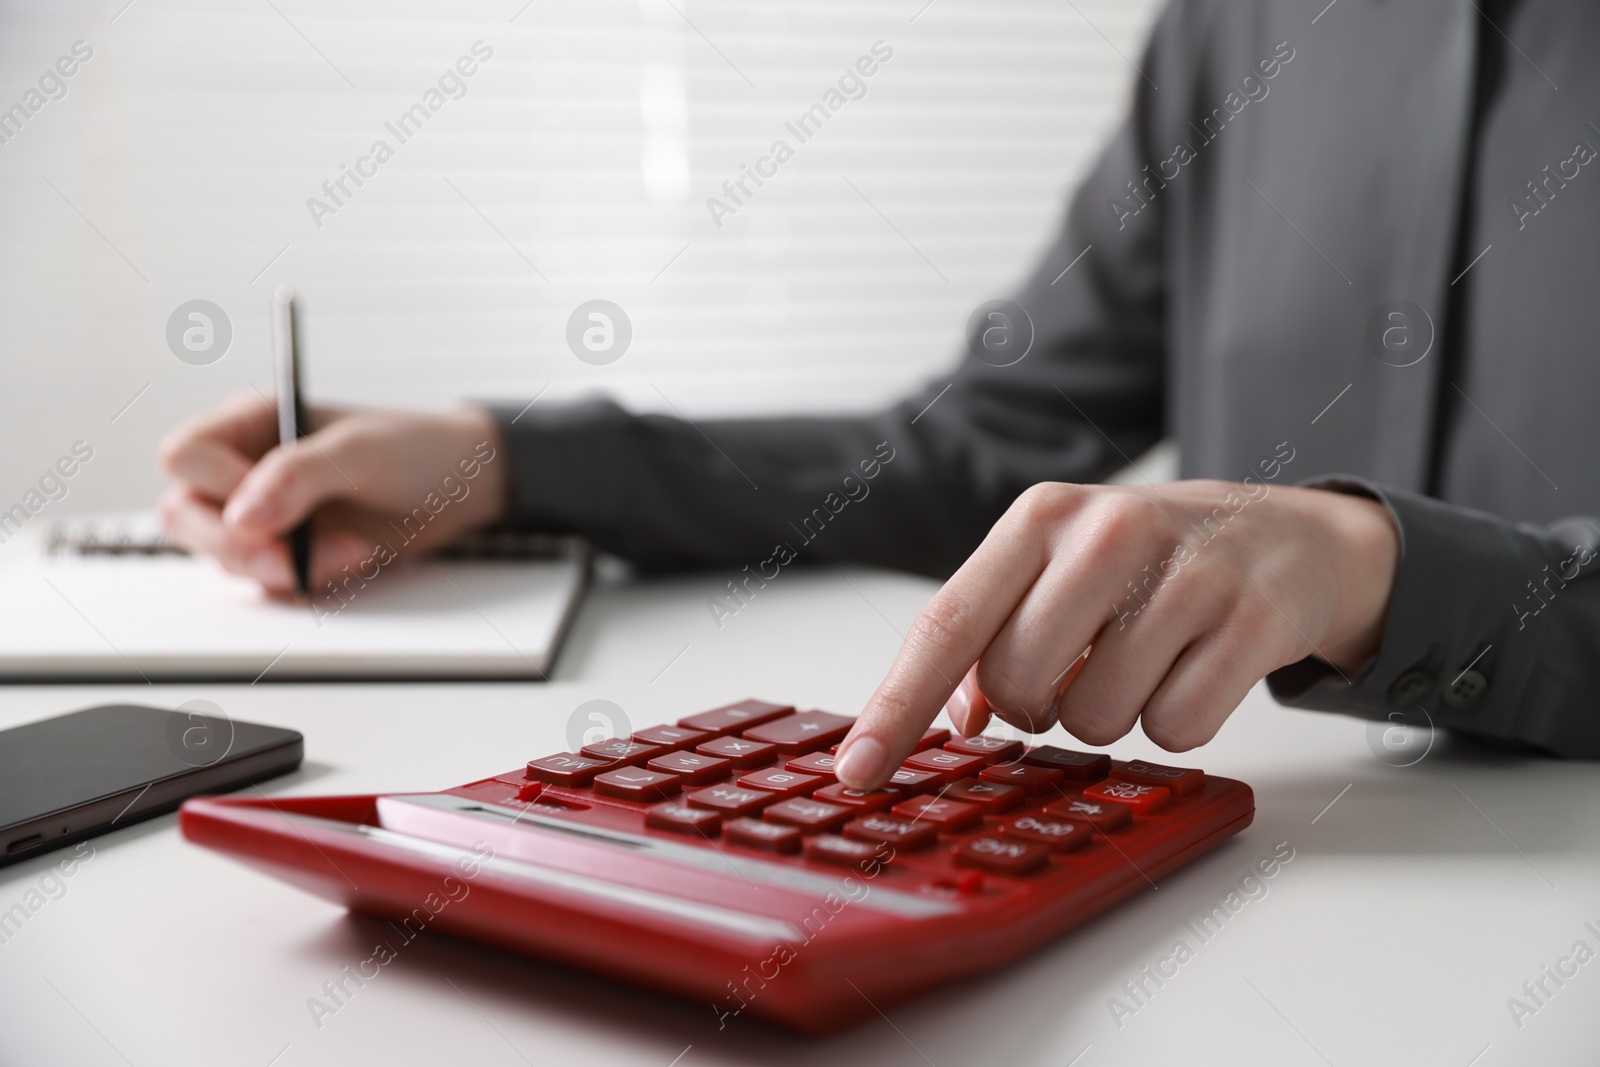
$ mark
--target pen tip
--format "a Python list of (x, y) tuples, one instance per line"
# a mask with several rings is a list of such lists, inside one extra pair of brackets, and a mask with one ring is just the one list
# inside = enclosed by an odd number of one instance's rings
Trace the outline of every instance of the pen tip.
[(288, 285), (279, 285), (274, 292), (274, 299), (277, 303), (284, 304), (288, 304), (292, 302), (293, 298), (293, 291)]

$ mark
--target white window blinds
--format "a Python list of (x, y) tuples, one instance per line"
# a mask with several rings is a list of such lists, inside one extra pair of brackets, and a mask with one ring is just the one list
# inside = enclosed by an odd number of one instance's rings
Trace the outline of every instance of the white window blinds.
[[(6, 386), (0, 398), (0, 473), (14, 483), (79, 437), (95, 443), (105, 461), (74, 506), (140, 506), (154, 495), (153, 444), (171, 423), (239, 387), (270, 387), (265, 300), (275, 284), (295, 284), (305, 304), (308, 389), (317, 400), (424, 406), (461, 396), (565, 397), (603, 388), (631, 406), (701, 414), (871, 408), (952, 361), (968, 313), (1013, 286), (1058, 222), (1063, 199), (1123, 109), (1153, 5), (1146, 0), (554, 0), (478, 3), (137, 1), (130, 6), (44, 3), (0, 3), (0, 109), (21, 101), (79, 40), (94, 53), (24, 121), (0, 122), (0, 331)], [(233, 321), (230, 352), (207, 367), (180, 362), (165, 345), (167, 316), (190, 299), (215, 301)], [(632, 322), (628, 352), (601, 366), (568, 350), (568, 318), (581, 302), (612, 300)]]

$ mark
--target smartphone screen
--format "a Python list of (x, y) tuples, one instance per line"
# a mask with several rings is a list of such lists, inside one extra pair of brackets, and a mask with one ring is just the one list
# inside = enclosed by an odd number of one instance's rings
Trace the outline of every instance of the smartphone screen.
[(303, 757), (303, 738), (297, 731), (232, 720), (212, 706), (196, 702), (176, 710), (133, 705), (99, 706), (0, 731), (0, 866), (174, 809), (187, 797), (206, 792), (223, 792), (294, 769)]

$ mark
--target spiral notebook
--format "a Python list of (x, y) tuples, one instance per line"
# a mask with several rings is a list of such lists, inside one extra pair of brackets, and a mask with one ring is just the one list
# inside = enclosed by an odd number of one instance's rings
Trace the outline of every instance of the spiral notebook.
[(436, 557), (369, 565), (301, 604), (269, 599), (253, 581), (228, 574), (210, 561), (187, 555), (164, 537), (152, 515), (69, 520), (24, 530), (0, 546), (0, 681), (46, 680), (143, 681), (212, 679), (260, 682), (320, 679), (545, 678), (587, 582), (591, 552), (581, 539), (516, 533), (481, 534)]

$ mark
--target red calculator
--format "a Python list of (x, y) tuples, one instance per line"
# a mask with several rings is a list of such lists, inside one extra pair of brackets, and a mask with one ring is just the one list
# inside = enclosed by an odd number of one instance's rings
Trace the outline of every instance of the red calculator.
[(722, 1027), (745, 1015), (816, 1035), (833, 1032), (950, 979), (999, 967), (1110, 907), (1250, 825), (1255, 807), (1248, 785), (1201, 772), (988, 736), (962, 739), (932, 728), (885, 788), (865, 793), (842, 787), (833, 776), (834, 751), (853, 719), (748, 699), (570, 752), (538, 758), (512, 771), (442, 792), (294, 798), (204, 797), (186, 802), (179, 822), (185, 836), (325, 898), (412, 928), (428, 927), (638, 984), (708, 1005)]

